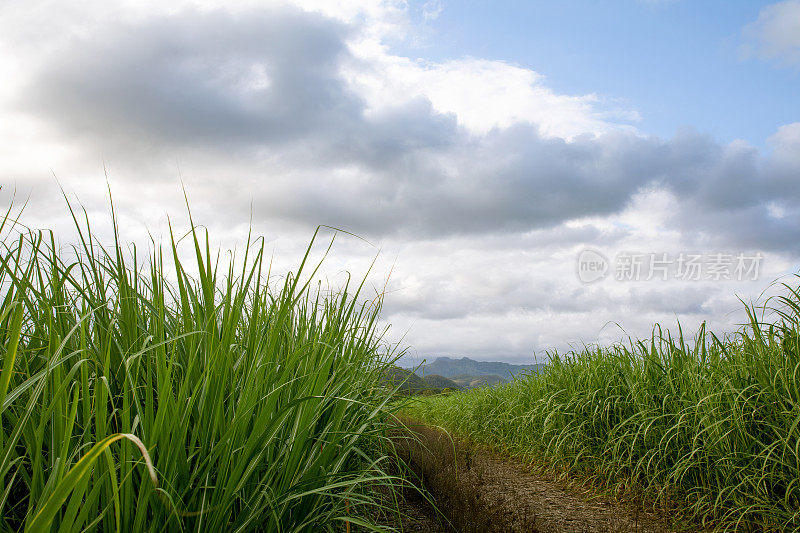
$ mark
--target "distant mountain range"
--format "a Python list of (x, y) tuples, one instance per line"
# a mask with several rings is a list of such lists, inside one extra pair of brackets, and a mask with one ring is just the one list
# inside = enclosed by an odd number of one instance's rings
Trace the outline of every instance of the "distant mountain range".
[(463, 390), (486, 386), (494, 386), (512, 381), (513, 377), (523, 372), (539, 372), (545, 364), (517, 365), (501, 362), (485, 362), (477, 361), (467, 358), (455, 359), (447, 357), (439, 357), (429, 364), (422, 365), (414, 369), (409, 369), (393, 366), (385, 370), (383, 381), (391, 387), (399, 387), (401, 394), (435, 394), (449, 390)]
[[(421, 365), (419, 368), (413, 369), (417, 375), (424, 377), (428, 375), (437, 375), (449, 378), (458, 378), (488, 376), (493, 376), (508, 380), (513, 376), (526, 371), (539, 371), (545, 364), (518, 365), (502, 362), (494, 362), (476, 361), (465, 357), (460, 359), (445, 357), (438, 357), (433, 362)], [(495, 381), (493, 378), (487, 381)]]

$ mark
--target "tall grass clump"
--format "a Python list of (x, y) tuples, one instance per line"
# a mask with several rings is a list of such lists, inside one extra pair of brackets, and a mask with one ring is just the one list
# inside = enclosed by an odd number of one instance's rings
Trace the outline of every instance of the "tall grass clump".
[[(364, 300), (360, 285), (329, 292), (311, 284), (308, 250), (298, 269), (272, 288), (263, 246), (249, 240), (243, 256), (220, 267), (219, 254), (211, 251), (206, 233), (193, 226), (181, 240), (171, 233), (167, 247), (155, 245), (144, 261), (132, 246), (123, 248), (114, 221), (114, 242), (106, 249), (95, 240), (86, 218), (70, 208), (79, 239), (72, 249), (59, 249), (51, 232), (19, 231), (10, 209), (0, 223), (0, 298), (0, 410), (0, 531), (344, 531), (347, 523), (361, 523), (358, 511), (379, 503), (370, 496), (375, 485), (393, 483), (384, 468), (386, 457), (381, 452), (388, 393), (377, 384), (389, 357), (378, 324), (380, 299)], [(191, 265), (182, 263), (179, 242), (190, 248)]]
[(656, 328), (650, 340), (606, 348), (589, 348), (564, 355), (552, 354), (544, 371), (516, 379), (512, 384), (424, 399), (408, 410), (414, 416), (530, 459), (546, 460), (564, 471), (583, 474), (617, 491), (635, 491), (657, 503), (679, 509), (722, 530), (800, 531), (800, 293), (789, 285), (769, 324), (760, 319), (768, 309), (747, 308), (751, 323), (735, 335), (722, 340), (702, 328), (692, 341)]

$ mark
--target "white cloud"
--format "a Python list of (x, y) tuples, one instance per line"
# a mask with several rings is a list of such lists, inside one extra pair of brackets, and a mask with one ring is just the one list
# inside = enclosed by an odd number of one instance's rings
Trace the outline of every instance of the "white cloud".
[(745, 55), (753, 55), (786, 66), (800, 66), (800, 0), (786, 0), (767, 6), (761, 10), (757, 20), (745, 27), (744, 34), (748, 41), (744, 48)]
[[(378, 109), (413, 97), (425, 97), (438, 112), (455, 114), (459, 123), (475, 134), (484, 134), (495, 128), (506, 128), (515, 123), (535, 124), (544, 136), (570, 138), (587, 133), (598, 134), (618, 129), (633, 130), (630, 126), (610, 122), (601, 98), (594, 94), (575, 96), (557, 94), (546, 85), (543, 76), (529, 69), (501, 61), (468, 58), (435, 63), (384, 54), (373, 58), (368, 68), (352, 72), (352, 81), (359, 86), (371, 109)], [(632, 118), (629, 112), (625, 118)]]
[(790, 124), (784, 125), (779, 128), (775, 134), (768, 138), (768, 144), (774, 148), (781, 158), (785, 158), (800, 157), (800, 122), (796, 122)]
[(442, 12), (444, 8), (441, 0), (428, 0), (422, 7), (422, 15), (424, 21), (429, 21), (434, 20), (439, 17)]

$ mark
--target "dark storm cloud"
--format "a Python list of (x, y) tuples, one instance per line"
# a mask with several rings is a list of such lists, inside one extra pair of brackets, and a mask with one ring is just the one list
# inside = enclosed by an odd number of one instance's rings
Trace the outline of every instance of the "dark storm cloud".
[[(679, 202), (672, 223), (687, 235), (706, 233), (727, 244), (800, 252), (800, 217), (797, 210), (785, 209), (776, 217), (775, 205), (795, 205), (800, 198), (798, 157), (774, 161), (747, 146), (724, 146), (698, 133), (684, 132), (667, 141), (623, 132), (580, 136), (570, 140), (542, 136), (534, 125), (518, 124), (476, 136), (460, 126), (455, 116), (437, 112), (424, 97), (389, 103), (372, 111), (343, 73), (343, 65), (359, 65), (345, 44), (353, 27), (294, 7), (238, 13), (188, 11), (175, 16), (150, 18), (134, 24), (114, 24), (73, 41), (41, 64), (20, 97), (27, 110), (102, 152), (124, 157), (144, 145), (164, 156), (187, 146), (222, 160), (233, 158), (246, 170), (229, 179), (230, 187), (214, 201), (233, 211), (253, 202), (255, 215), (334, 225), (366, 235), (391, 234), (419, 238), (458, 234), (527, 231), (536, 228), (553, 228), (570, 219), (619, 213), (643, 188), (659, 187), (672, 192)], [(797, 152), (800, 142), (781, 145), (783, 155)]]

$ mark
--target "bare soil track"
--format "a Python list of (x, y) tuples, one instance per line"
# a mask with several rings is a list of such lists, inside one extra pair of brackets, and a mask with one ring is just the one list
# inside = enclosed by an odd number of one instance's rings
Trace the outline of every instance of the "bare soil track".
[(422, 483), (434, 499), (441, 514), (418, 496), (407, 494), (402, 510), (408, 516), (399, 524), (390, 524), (406, 531), (452, 532), (597, 533), (658, 533), (676, 531), (666, 518), (630, 505), (598, 498), (595, 492), (571, 487), (550, 477), (534, 474), (530, 465), (497, 455), (477, 447), (455, 441), (444, 432), (405, 420), (417, 438), (408, 438), (408, 433), (399, 433), (396, 442), (398, 455), (405, 461), (410, 470), (407, 475)]

